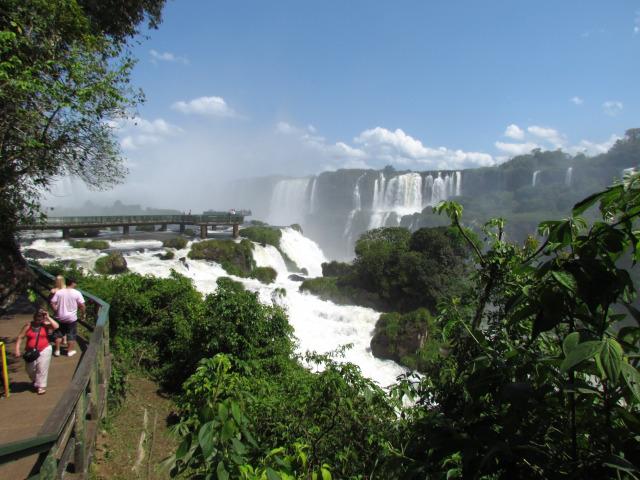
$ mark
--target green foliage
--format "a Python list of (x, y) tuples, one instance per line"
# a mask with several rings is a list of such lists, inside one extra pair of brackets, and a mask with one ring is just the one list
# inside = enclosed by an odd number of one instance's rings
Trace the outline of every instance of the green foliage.
[[(639, 328), (635, 307), (635, 288), (628, 271), (620, 267), (638, 255), (635, 223), (640, 212), (640, 176), (632, 174), (621, 183), (580, 201), (573, 210), (574, 218), (540, 223), (540, 232), (547, 237), (541, 247), (529, 242), (522, 247), (503, 240), (504, 221), (494, 220), (484, 228), (489, 242), (486, 249), (474, 249), (478, 265), (475, 293), (471, 303), (456, 299), (441, 303), (435, 325), (425, 343), (432, 355), (424, 357), (424, 376), (417, 386), (404, 383), (402, 388), (418, 396), (418, 404), (407, 414), (405, 460), (396, 461), (396, 475), (406, 477), (472, 476), (490, 478), (632, 478), (639, 474), (640, 445), (636, 435), (640, 423), (638, 389)], [(461, 233), (460, 210), (452, 204), (441, 206)], [(586, 221), (579, 216), (598, 203), (603, 220)]]
[(97, 273), (104, 274), (120, 274), (125, 273), (128, 269), (126, 261), (121, 253), (117, 252), (113, 252), (105, 256), (101, 257), (96, 260), (94, 269)]
[(99, 250), (109, 249), (109, 242), (104, 240), (90, 240), (86, 241), (80, 240), (75, 240), (70, 242), (70, 245), (74, 248), (79, 248)]
[(248, 239), (254, 242), (265, 245), (266, 244), (279, 248), (279, 245), (282, 234), (280, 229), (263, 226), (251, 226), (240, 230), (240, 236)]
[(99, 229), (93, 228), (84, 228), (82, 229), (70, 229), (69, 234), (70, 236), (74, 238), (89, 237), (94, 237), (98, 236), (100, 232)]
[(360, 237), (355, 246), (356, 257), (352, 266), (335, 262), (323, 265), (323, 271), (339, 275), (336, 281), (317, 281), (307, 283), (304, 288), (321, 294), (325, 297), (345, 303), (355, 303), (380, 309), (407, 312), (422, 307), (434, 310), (439, 301), (448, 296), (464, 296), (469, 288), (470, 265), (468, 260), (470, 249), (462, 235), (450, 227), (423, 228), (411, 233), (406, 228), (392, 227), (368, 231)]
[(188, 237), (195, 237), (196, 234), (194, 230), (190, 228), (186, 228), (184, 231), (184, 235)]
[(136, 231), (143, 232), (155, 232), (156, 228), (155, 229), (155, 225), (137, 225), (136, 227)]
[(422, 356), (433, 353), (425, 350), (425, 341), (428, 336), (437, 334), (435, 322), (427, 309), (422, 308), (411, 312), (402, 314), (394, 312), (382, 314), (377, 323), (371, 342), (372, 353), (379, 358), (391, 359), (415, 370), (422, 370)]
[(252, 254), (253, 250), (253, 244), (248, 240), (245, 239), (238, 243), (231, 240), (208, 240), (199, 242), (192, 244), (188, 257), (194, 259), (201, 259), (214, 261), (222, 265), (225, 270), (232, 275), (243, 276), (247, 276), (254, 269), (255, 265)]
[(168, 250), (158, 256), (162, 260), (170, 260), (175, 258), (175, 254), (172, 250)]
[[(219, 355), (212, 359), (202, 360), (196, 372), (184, 385), (184, 394), (180, 401), (183, 421), (175, 427), (183, 442), (173, 460), (174, 474), (181, 473), (191, 476), (217, 471), (221, 462), (231, 478), (261, 478), (260, 473), (272, 468), (275, 478), (327, 478), (331, 473), (338, 478), (358, 478), (362, 472), (373, 472), (377, 461), (385, 455), (384, 432), (395, 415), (383, 392), (362, 378), (357, 368), (348, 364), (338, 364), (322, 356), (310, 356), (306, 360), (324, 367), (321, 373), (313, 373), (290, 361), (282, 364), (280, 369), (262, 373), (254, 371), (248, 372), (241, 364)], [(222, 436), (230, 431), (235, 441)], [(210, 429), (210, 422), (222, 427)], [(225, 427), (226, 420), (233, 424)], [(333, 463), (323, 460), (331, 458)]]
[(253, 269), (249, 275), (250, 278), (254, 278), (258, 280), (263, 283), (269, 284), (274, 282), (277, 277), (277, 272), (271, 267), (257, 267)]
[(186, 238), (182, 237), (173, 237), (175, 238), (166, 239), (162, 242), (164, 247), (166, 248), (183, 249), (186, 247), (188, 242)]
[(321, 264), (322, 270), (322, 275), (325, 277), (333, 277), (346, 276), (352, 274), (352, 266), (347, 263), (335, 261), (327, 262)]
[(290, 227), (291, 228), (296, 231), (302, 234), (303, 234), (303, 230), (300, 224), (294, 223), (296, 224), (291, 224)]
[(319, 277), (317, 278), (307, 279), (302, 282), (299, 288), (302, 292), (306, 291), (325, 300), (329, 300), (339, 305), (351, 305), (355, 304), (372, 308), (380, 308), (383, 306), (375, 293), (369, 292), (362, 289), (355, 288), (350, 285), (345, 283), (342, 279), (334, 277)]

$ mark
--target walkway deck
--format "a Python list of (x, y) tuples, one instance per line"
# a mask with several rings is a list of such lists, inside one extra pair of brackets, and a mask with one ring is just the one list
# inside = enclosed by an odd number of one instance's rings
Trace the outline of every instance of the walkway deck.
[[(9, 398), (0, 397), (0, 444), (24, 439), (37, 434), (47, 418), (66, 390), (82, 355), (53, 357), (49, 372), (47, 394), (40, 396), (32, 392), (30, 380), (24, 368), (24, 361), (20, 358), (15, 358), (13, 354), (15, 346), (14, 340), (22, 326), (33, 317), (29, 312), (30, 304), (24, 300), (16, 303), (7, 315), (0, 317), (0, 341), (5, 342), (9, 365), (10, 387), (11, 393)], [(37, 458), (37, 454), (0, 467), (0, 479), (26, 479)], [(85, 348), (80, 339), (81, 350)]]

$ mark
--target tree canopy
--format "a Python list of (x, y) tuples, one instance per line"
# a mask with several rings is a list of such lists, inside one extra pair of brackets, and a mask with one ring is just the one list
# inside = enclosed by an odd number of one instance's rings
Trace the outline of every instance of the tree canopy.
[[(137, 32), (138, 26), (146, 17), (151, 27), (158, 25), (164, 0), (84, 0), (5, 0), (0, 9), (0, 254), (9, 259), (8, 266), (20, 264), (14, 237), (15, 227), (20, 221), (33, 221), (38, 218), (40, 197), (56, 179), (66, 175), (78, 176), (91, 188), (107, 188), (122, 180), (127, 171), (114, 135), (114, 121), (132, 113), (133, 109), (142, 99), (142, 93), (130, 86), (130, 73), (135, 61), (126, 48), (128, 39)], [(5, 285), (19, 274), (13, 267), (0, 272), (3, 298), (6, 293)]]

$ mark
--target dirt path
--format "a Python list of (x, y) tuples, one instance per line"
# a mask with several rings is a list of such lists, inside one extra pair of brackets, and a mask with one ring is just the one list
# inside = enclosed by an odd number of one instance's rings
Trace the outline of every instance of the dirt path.
[(158, 393), (158, 387), (155, 383), (136, 374), (132, 374), (129, 379), (129, 390), (124, 404), (107, 422), (99, 437), (93, 465), (91, 478), (97, 480), (113, 480), (136, 479), (153, 480), (168, 479), (169, 475), (158, 468), (161, 462), (174, 451), (176, 444), (167, 427), (167, 418), (172, 410), (172, 401)]

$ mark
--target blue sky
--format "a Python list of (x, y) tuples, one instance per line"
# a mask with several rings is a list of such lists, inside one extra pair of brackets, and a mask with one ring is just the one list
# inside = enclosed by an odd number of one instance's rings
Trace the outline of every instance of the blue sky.
[(118, 130), (131, 171), (129, 184), (141, 188), (142, 173), (153, 167), (155, 183), (170, 177), (178, 158), (182, 169), (195, 175), (188, 180), (200, 186), (203, 177), (226, 178), (276, 173), (302, 175), (345, 166), (395, 167), (416, 169), (461, 168), (494, 164), (536, 147), (594, 154), (607, 149), (628, 128), (639, 126), (640, 96), (640, 0), (596, 1), (395, 1), (182, 1), (168, 1), (162, 25), (133, 49), (139, 60), (132, 80), (145, 91), (147, 100), (133, 121), (120, 122)]

